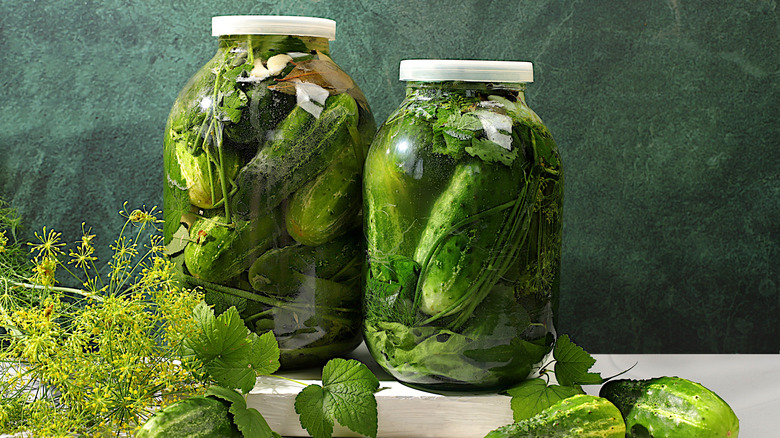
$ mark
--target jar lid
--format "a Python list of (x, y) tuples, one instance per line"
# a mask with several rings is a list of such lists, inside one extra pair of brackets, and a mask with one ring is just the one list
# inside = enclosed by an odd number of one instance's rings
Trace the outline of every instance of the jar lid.
[(533, 82), (533, 64), (529, 62), (507, 61), (455, 60), (432, 59), (401, 60), (399, 71), (399, 79), (403, 81), (456, 81), (479, 82), (524, 83)]
[(330, 41), (335, 40), (336, 23), (334, 20), (312, 17), (282, 16), (238, 15), (236, 16), (218, 16), (212, 17), (212, 36), (233, 35), (292, 35), (328, 38)]

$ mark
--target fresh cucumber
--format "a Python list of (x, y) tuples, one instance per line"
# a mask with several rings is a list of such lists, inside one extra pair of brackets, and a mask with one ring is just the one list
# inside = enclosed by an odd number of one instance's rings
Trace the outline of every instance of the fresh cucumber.
[[(316, 247), (312, 247), (298, 244), (270, 250), (261, 255), (252, 265), (249, 270), (249, 281), (254, 289), (273, 296), (285, 296), (294, 293), (300, 289), (300, 284), (292, 278), (294, 273), (305, 274), (323, 279), (338, 281), (347, 280), (360, 276), (360, 270), (364, 258), (362, 253), (359, 233), (354, 233)], [(295, 276), (298, 281), (306, 277)]]
[(561, 438), (582, 437), (605, 438), (625, 438), (626, 429), (619, 410), (614, 405), (604, 398), (583, 394), (579, 394), (559, 401), (535, 416), (510, 425), (499, 428), (489, 433), (485, 438)]
[(420, 145), (431, 144), (432, 130), (428, 123), (415, 117), (398, 117), (392, 121), (384, 124), (377, 134), (366, 159), (365, 169), (372, 169), (363, 175), (363, 195), (368, 257), (371, 261), (370, 267), (374, 275), (378, 275), (378, 270), (382, 264), (388, 263), (390, 255), (412, 256), (419, 236), (418, 225), (409, 222), (410, 218), (417, 217), (417, 198), (411, 194), (418, 184), (414, 177), (414, 172), (406, 163), (416, 161), (410, 158), (410, 145)]
[(249, 268), (257, 257), (269, 249), (284, 231), (284, 226), (280, 221), (281, 214), (277, 211), (252, 221), (239, 221), (235, 224), (226, 224), (222, 215), (211, 218), (202, 218), (195, 222), (190, 229), (190, 241), (184, 249), (184, 261), (189, 273), (195, 277), (209, 282), (220, 283), (227, 281)]
[(501, 230), (507, 220), (510, 209), (499, 210), (478, 218), (477, 215), (517, 199), (520, 194), (520, 180), (510, 167), (488, 164), (481, 160), (472, 158), (463, 160), (456, 168), (449, 185), (435, 202), (414, 254), (414, 260), (422, 266), (421, 282), (420, 310), (430, 315), (456, 312), (463, 304), (463, 298), (479, 279), (483, 270), (500, 268), (490, 265), (490, 253), (499, 251)]
[(600, 389), (600, 395), (612, 401), (620, 410), (625, 420), (628, 437), (660, 437), (713, 438), (723, 437), (736, 438), (739, 432), (739, 420), (729, 405), (715, 393), (698, 383), (678, 377), (660, 377), (646, 380), (634, 380), (626, 379), (609, 381)]
[(232, 198), (233, 211), (245, 218), (265, 215), (275, 208), (285, 199), (323, 171), (343, 149), (350, 147), (352, 139), (350, 129), (355, 130), (358, 122), (358, 109), (355, 100), (345, 93), (329, 97), (321, 114), (317, 119), (297, 105), (277, 127), (276, 132), (277, 138), (261, 149), (254, 158), (241, 169), (236, 178), (237, 192)]
[(150, 420), (146, 422), (136, 434), (136, 438), (220, 438), (243, 437), (243, 435), (234, 424), (227, 403), (217, 398), (198, 396), (179, 401), (168, 406), (155, 414)]
[(285, 221), (288, 232), (293, 239), (305, 245), (316, 246), (332, 240), (358, 224), (356, 221), (362, 204), (362, 183), (361, 178), (362, 156), (357, 156), (355, 150), (350, 147), (344, 149), (334, 163), (292, 195), (285, 208)]

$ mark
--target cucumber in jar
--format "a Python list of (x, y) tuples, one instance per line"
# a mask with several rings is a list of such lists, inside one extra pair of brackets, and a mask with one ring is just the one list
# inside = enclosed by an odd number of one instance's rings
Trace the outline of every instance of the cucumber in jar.
[(238, 190), (232, 199), (234, 211), (245, 217), (267, 214), (310, 180), (326, 169), (344, 148), (349, 148), (352, 136), (358, 125), (358, 104), (348, 93), (328, 97), (323, 110), (317, 118), (298, 105), (277, 127), (279, 138), (262, 148), (254, 158), (241, 169), (236, 179)]
[(285, 207), (285, 221), (287, 230), (291, 237), (301, 244), (312, 246), (322, 245), (343, 234), (348, 230), (359, 225), (359, 214), (362, 203), (361, 193), (362, 189), (361, 174), (363, 161), (362, 152), (351, 148), (345, 148), (332, 164), (325, 170), (293, 194)]
[[(419, 306), (422, 312), (431, 315), (454, 313), (463, 308), (468, 298), (467, 294), (481, 286), (479, 282), (483, 271), (501, 267), (489, 265), (491, 253), (497, 251), (501, 232), (508, 217), (507, 209), (500, 210), (501, 206), (516, 199), (521, 191), (520, 179), (507, 167), (488, 164), (478, 159), (469, 159), (457, 165), (450, 184), (434, 203), (430, 217), (423, 231), (413, 259), (422, 266)], [(496, 273), (500, 276), (505, 271), (506, 265), (503, 270)]]

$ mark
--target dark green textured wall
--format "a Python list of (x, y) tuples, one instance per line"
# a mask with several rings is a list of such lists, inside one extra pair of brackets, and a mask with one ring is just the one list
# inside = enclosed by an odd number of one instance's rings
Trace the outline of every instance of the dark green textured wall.
[(301, 0), (208, 2), (200, 0), (42, 0), (36, 1), (0, 0), (0, 196), (14, 204), (27, 219), (29, 236), (45, 224), (61, 231), (68, 240), (77, 239), (84, 219), (107, 247), (123, 220), (116, 214), (126, 200), (131, 207), (161, 205), (162, 131), (171, 103), (188, 77), (213, 54), (217, 42), (209, 35), (212, 15), (243, 14), (309, 15), (333, 18), (340, 24), (331, 54), (361, 85), (381, 123), (401, 98), (404, 86), (397, 81), (398, 61), (407, 58), (455, 58), (534, 61), (537, 81), (529, 87), (528, 100), (556, 136), (567, 171), (562, 293), (559, 329), (593, 352), (710, 352), (777, 353), (780, 349), (780, 302), (778, 248), (780, 225), (779, 139), (780, 95), (780, 13), (774, 0), (711, 1), (707, 0), (587, 1), (532, 0), (520, 1)]

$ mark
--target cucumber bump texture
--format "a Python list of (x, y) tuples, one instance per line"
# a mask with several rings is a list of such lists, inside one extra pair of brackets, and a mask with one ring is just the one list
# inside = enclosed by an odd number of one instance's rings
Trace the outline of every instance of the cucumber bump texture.
[(584, 394), (580, 394), (559, 401), (535, 416), (507, 426), (502, 427), (491, 432), (484, 438), (558, 438), (581, 437), (604, 438), (625, 438), (626, 430), (619, 410), (614, 405), (604, 398)]
[(610, 400), (620, 409), (625, 421), (629, 437), (651, 437), (655, 438), (668, 437), (704, 438), (737, 437), (739, 432), (739, 420), (729, 405), (715, 393), (698, 383), (678, 377), (660, 377), (646, 380), (633, 380), (627, 379), (610, 381), (601, 388), (600, 395)]
[(240, 170), (236, 178), (237, 192), (232, 200), (234, 212), (244, 217), (261, 216), (270, 212), (285, 199), (325, 169), (344, 148), (351, 145), (350, 127), (356, 128), (358, 120), (358, 109), (356, 101), (346, 93), (329, 97), (326, 102), (326, 106), (317, 119), (298, 106), (281, 122), (277, 128), (279, 138), (264, 146), (252, 160)]
[(228, 407), (226, 403), (215, 398), (199, 396), (183, 400), (173, 404), (156, 413), (138, 432), (135, 436), (139, 438), (167, 438), (171, 437), (182, 438), (237, 438), (243, 436), (234, 424)]

